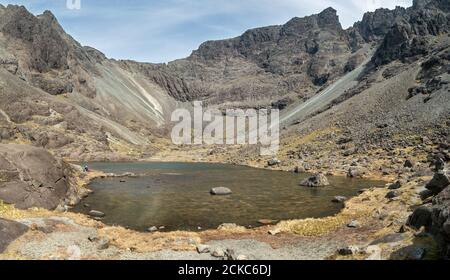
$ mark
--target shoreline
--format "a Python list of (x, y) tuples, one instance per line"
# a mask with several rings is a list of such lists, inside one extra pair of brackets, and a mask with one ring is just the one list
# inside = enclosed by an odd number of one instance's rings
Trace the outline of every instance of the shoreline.
[[(348, 200), (345, 207), (335, 215), (316, 219), (306, 219), (282, 221), (275, 225), (265, 226), (249, 229), (236, 225), (230, 225), (226, 228), (211, 230), (205, 230), (197, 232), (187, 231), (178, 231), (147, 233), (130, 230), (120, 227), (109, 226), (93, 219), (87, 215), (77, 214), (71, 212), (59, 213), (54, 211), (30, 210), (9, 210), (13, 212), (18, 211), (29, 219), (58, 217), (72, 219), (80, 224), (103, 229), (108, 240), (112, 240), (111, 245), (123, 250), (127, 250), (128, 239), (143, 240), (144, 245), (146, 239), (153, 240), (157, 235), (159, 239), (166, 239), (171, 240), (175, 237), (183, 238), (187, 236), (194, 238), (196, 242), (189, 241), (181, 247), (173, 244), (164, 249), (179, 251), (191, 252), (195, 251), (199, 243), (205, 242), (219, 242), (227, 240), (260, 240), (266, 244), (277, 244), (281, 236), (289, 246), (304, 239), (315, 240), (320, 240), (324, 238), (328, 240), (341, 240), (338, 232), (349, 230), (348, 225), (353, 220), (359, 220), (363, 228), (368, 221), (374, 221), (374, 217), (368, 216), (378, 208), (382, 208), (392, 203), (383, 199), (387, 192), (386, 188), (372, 188)], [(83, 182), (82, 188), (88, 189), (89, 182), (100, 177), (107, 177), (107, 174), (93, 170), (92, 176), (82, 179), (78, 178), (78, 182)], [(157, 252), (154, 247), (149, 251), (149, 247), (134, 244), (133, 250), (139, 252)], [(359, 239), (370, 239), (374, 233), (371, 231), (355, 233)], [(406, 208), (414, 205), (396, 205), (396, 211), (403, 212), (402, 217), (409, 213)], [(378, 225), (378, 231), (389, 230), (383, 225)], [(267, 170), (287, 172), (287, 170), (271, 168)], [(336, 257), (334, 251), (325, 258)], [(0, 217), (9, 217), (0, 211)], [(254, 168), (262, 168), (248, 165), (241, 165)], [(199, 163), (214, 163), (209, 161)], [(8, 215), (16, 220), (14, 215)], [(171, 162), (167, 160), (161, 162)], [(229, 164), (221, 162), (220, 164)], [(376, 206), (369, 206), (371, 204)]]

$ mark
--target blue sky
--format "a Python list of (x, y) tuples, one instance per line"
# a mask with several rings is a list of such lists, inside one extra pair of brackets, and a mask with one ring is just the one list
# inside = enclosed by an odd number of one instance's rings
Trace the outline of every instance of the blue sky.
[(249, 28), (285, 23), (291, 18), (296, 16), (300, 17), (316, 13), (330, 6), (337, 10), (343, 27), (349, 27), (356, 21), (361, 19), (364, 12), (381, 7), (393, 8), (397, 6), (410, 6), (413, 0), (252, 0), (81, 0), (81, 10), (75, 10), (67, 9), (66, 0), (0, 0), (2, 5), (13, 4), (25, 5), (32, 13), (39, 14), (46, 10), (50, 10), (54, 13), (65, 30), (82, 44), (94, 47), (105, 53), (109, 57), (119, 59), (132, 59), (145, 62), (166, 62), (187, 56), (203, 42), (207, 40), (214, 40), (234, 37), (239, 35)]

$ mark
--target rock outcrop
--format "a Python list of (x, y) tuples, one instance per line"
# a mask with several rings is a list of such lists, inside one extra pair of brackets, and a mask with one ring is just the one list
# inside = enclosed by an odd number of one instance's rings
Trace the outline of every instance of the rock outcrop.
[(433, 235), (440, 246), (444, 257), (450, 259), (450, 183), (447, 176), (440, 171), (435, 176), (431, 182), (427, 186), (436, 196), (432, 199), (432, 203), (422, 206), (415, 210), (408, 220), (408, 225), (418, 229), (424, 227), (427, 232)]
[(22, 145), (8, 145), (0, 144), (0, 199), (6, 203), (11, 204), (20, 209), (25, 209), (35, 207), (50, 209), (54, 209), (65, 202), (66, 196), (71, 188), (68, 177), (71, 171), (69, 165), (55, 158), (48, 152), (43, 149)]
[(4, 251), (10, 243), (25, 233), (28, 229), (26, 225), (16, 222), (3, 219), (0, 218), (0, 254), (4, 252)]
[(397, 59), (404, 61), (407, 59), (414, 59), (415, 56), (428, 54), (430, 39), (428, 36), (438, 36), (444, 34), (448, 34), (450, 30), (450, 16), (448, 13), (448, 1), (434, 0), (430, 1), (424, 0), (419, 0), (414, 2), (413, 7), (409, 8), (406, 13), (396, 18), (393, 25), (386, 34), (381, 45), (378, 49), (372, 60), (375, 65), (382, 65)]

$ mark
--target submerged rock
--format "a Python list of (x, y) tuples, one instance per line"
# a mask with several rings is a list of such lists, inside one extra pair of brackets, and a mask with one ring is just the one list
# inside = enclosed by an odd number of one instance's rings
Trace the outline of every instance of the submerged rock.
[(258, 220), (258, 223), (262, 225), (272, 225), (278, 222), (276, 220), (264, 219), (260, 219), (262, 220)]
[(89, 213), (90, 216), (96, 218), (102, 218), (106, 216), (105, 213), (104, 213), (100, 211), (95, 210), (91, 210)]
[(232, 191), (230, 189), (223, 187), (219, 187), (211, 189), (210, 194), (213, 195), (228, 195), (232, 194)]
[(344, 203), (347, 199), (346, 197), (342, 196), (336, 196), (332, 201), (332, 202), (337, 203)]
[(330, 185), (328, 180), (326, 176), (323, 174), (319, 173), (319, 174), (312, 176), (306, 179), (300, 183), (301, 186), (312, 187), (321, 187), (328, 186)]

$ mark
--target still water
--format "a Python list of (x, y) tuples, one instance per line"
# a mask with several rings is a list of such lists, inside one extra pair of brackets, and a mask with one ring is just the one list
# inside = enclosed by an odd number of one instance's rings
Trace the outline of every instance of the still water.
[[(132, 178), (113, 178), (97, 179), (89, 185), (94, 192), (74, 209), (75, 212), (87, 213), (93, 209), (106, 213), (104, 222), (111, 225), (119, 225), (142, 231), (152, 226), (164, 226), (166, 230), (193, 230), (214, 228), (224, 223), (234, 223), (249, 227), (259, 226), (258, 221), (262, 219), (277, 220), (284, 220), (302, 218), (317, 218), (335, 214), (343, 207), (330, 201), (336, 196), (354, 197), (360, 189), (383, 185), (382, 182), (336, 177), (329, 178), (331, 186), (316, 189), (299, 186), (300, 182), (309, 175), (256, 169), (247, 167), (216, 164), (186, 163), (128, 162), (126, 163), (89, 163), (90, 168), (110, 173), (120, 174), (126, 172), (132, 172), (143, 176)], [(234, 194), (227, 196), (212, 196), (208, 193), (212, 187), (226, 187), (232, 190)]]

